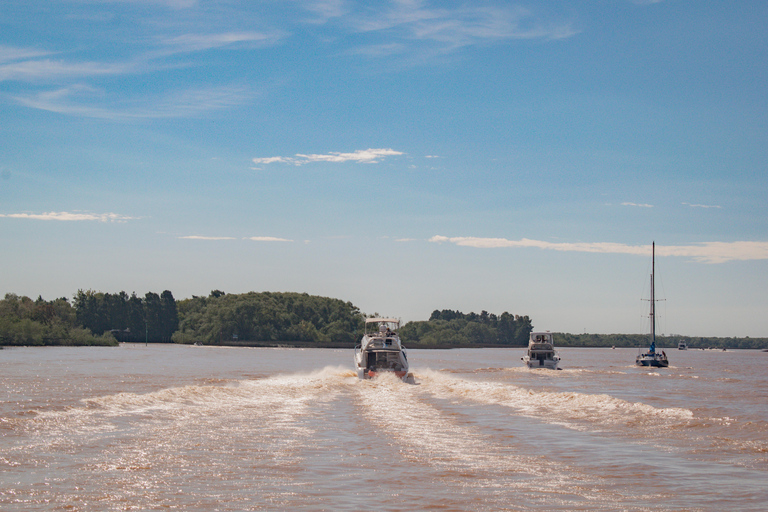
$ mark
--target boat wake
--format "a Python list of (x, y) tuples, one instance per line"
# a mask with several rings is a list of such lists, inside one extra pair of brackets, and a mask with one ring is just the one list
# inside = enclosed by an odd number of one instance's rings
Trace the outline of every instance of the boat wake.
[(639, 402), (631, 402), (604, 394), (589, 394), (574, 392), (537, 391), (509, 384), (487, 381), (468, 380), (438, 372), (427, 370), (418, 373), (427, 389), (437, 397), (443, 399), (453, 399), (457, 397), (483, 404), (503, 406), (520, 415), (539, 419), (576, 430), (603, 431), (607, 429), (622, 430), (629, 428), (641, 429), (662, 427), (676, 429), (683, 429), (689, 426), (694, 417), (691, 410), (680, 408), (659, 408)]

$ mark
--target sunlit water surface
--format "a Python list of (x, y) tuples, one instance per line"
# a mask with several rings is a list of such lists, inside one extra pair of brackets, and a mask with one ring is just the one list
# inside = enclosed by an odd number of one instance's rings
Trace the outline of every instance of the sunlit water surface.
[(238, 348), (129, 344), (114, 348), (19, 348), (0, 350), (0, 510), (227, 510), (608, 510), (765, 511), (768, 497), (768, 355), (759, 351), (668, 351), (671, 367), (658, 370), (634, 367), (635, 349), (560, 349), (563, 371), (529, 370), (520, 362), (524, 349), (413, 350), (408, 353), (416, 384), (407, 384), (385, 376), (373, 381), (358, 381), (352, 368), (352, 350)]

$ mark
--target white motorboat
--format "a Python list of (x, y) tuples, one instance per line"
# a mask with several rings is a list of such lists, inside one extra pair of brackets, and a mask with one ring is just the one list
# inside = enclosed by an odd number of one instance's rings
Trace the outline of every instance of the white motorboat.
[(655, 241), (652, 246), (652, 270), (650, 278), (650, 291), (651, 295), (650, 302), (650, 319), (651, 331), (650, 335), (651, 339), (649, 350), (645, 353), (639, 353), (636, 358), (636, 365), (650, 367), (668, 367), (669, 363), (666, 355), (664, 351), (656, 352), (655, 317), (655, 283), (654, 279), (655, 269)]
[(413, 379), (412, 375), (408, 373), (409, 367), (406, 351), (401, 342), (398, 332), (400, 325), (400, 320), (391, 318), (368, 318), (365, 323), (365, 331), (360, 343), (355, 348), (354, 358), (358, 377), (362, 379), (370, 379), (381, 373), (388, 372), (393, 373), (405, 381), (409, 381)]
[(678, 344), (678, 350), (687, 350), (688, 348), (687, 344), (683, 341), (680, 341)]
[(529, 343), (527, 352), (525, 356), (521, 358), (529, 368), (535, 368), (558, 369), (560, 358), (554, 349), (552, 332), (546, 331), (544, 332), (531, 332), (529, 338)]

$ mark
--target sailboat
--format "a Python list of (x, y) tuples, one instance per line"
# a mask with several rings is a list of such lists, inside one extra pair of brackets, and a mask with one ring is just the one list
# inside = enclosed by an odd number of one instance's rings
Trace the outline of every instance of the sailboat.
[(636, 358), (636, 363), (638, 366), (661, 367), (668, 367), (669, 363), (666, 355), (662, 349), (661, 353), (656, 351), (655, 316), (655, 250), (655, 242), (653, 242), (652, 249), (652, 270), (650, 278), (650, 290), (651, 294), (650, 303), (650, 321), (651, 329), (650, 336), (651, 340), (648, 352), (639, 354)]

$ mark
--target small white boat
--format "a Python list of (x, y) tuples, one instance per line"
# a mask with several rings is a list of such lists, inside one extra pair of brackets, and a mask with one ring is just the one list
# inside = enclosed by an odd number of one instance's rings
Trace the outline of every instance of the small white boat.
[(529, 343), (527, 352), (525, 356), (521, 358), (529, 368), (535, 368), (558, 369), (558, 365), (560, 358), (554, 349), (552, 332), (547, 331), (543, 332), (531, 332), (529, 339)]
[(687, 344), (683, 341), (680, 341), (678, 344), (678, 350), (687, 350), (688, 348)]
[(414, 378), (408, 373), (409, 367), (406, 351), (402, 344), (398, 334), (400, 324), (399, 320), (391, 318), (368, 318), (365, 323), (365, 331), (360, 344), (355, 347), (354, 357), (357, 374), (360, 379), (370, 379), (381, 373), (391, 372), (405, 381), (410, 381)]

